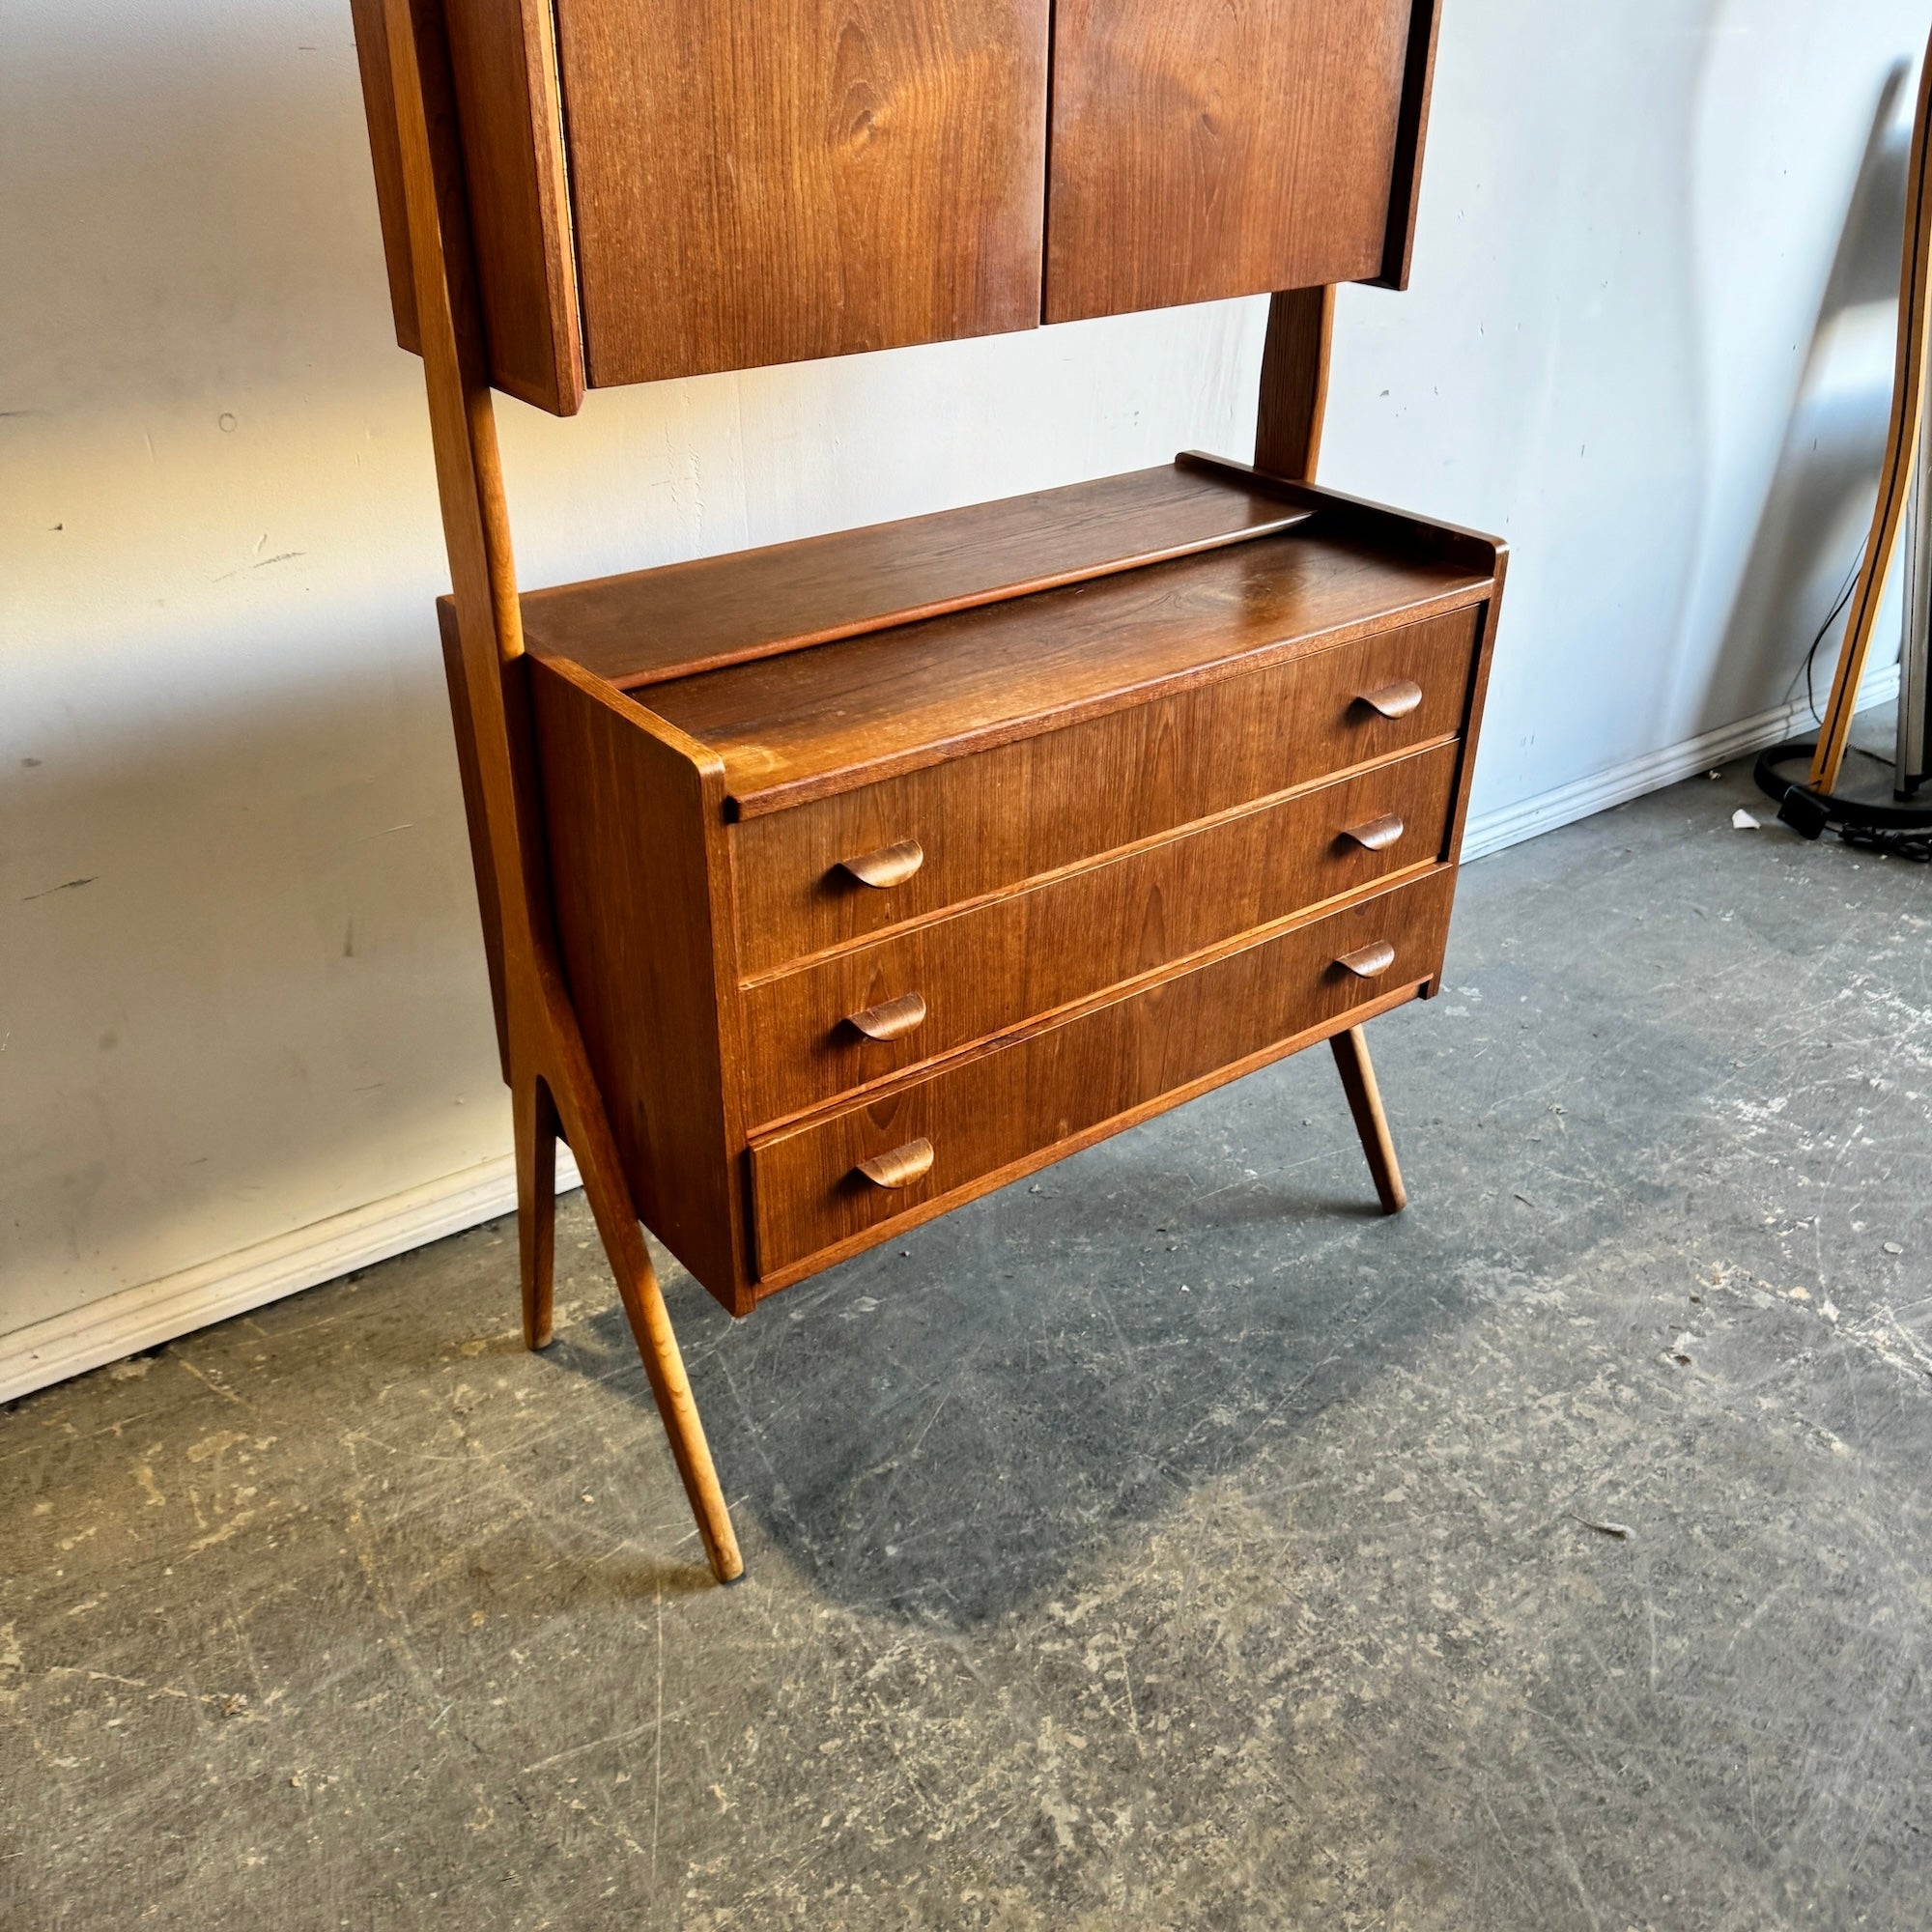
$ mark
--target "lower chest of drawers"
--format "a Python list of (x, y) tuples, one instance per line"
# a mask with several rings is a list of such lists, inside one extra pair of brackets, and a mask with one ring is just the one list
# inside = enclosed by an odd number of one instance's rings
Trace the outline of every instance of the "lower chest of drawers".
[[(571, 662), (533, 662), (527, 688), (561, 965), (640, 1217), (724, 1304), (743, 1315), (764, 1294), (1093, 1141), (1435, 987), (1440, 970), (1495, 587), (1481, 581), (1420, 610), (1395, 609), (1304, 642), (1264, 640), (1248, 660), (1217, 661), (1205, 636), (1199, 668), (1105, 686), (1090, 661), (1069, 659), (1067, 703), (1049, 682), (1013, 724), (991, 722), (983, 664), (957, 660), (965, 694), (950, 715), (930, 695), (950, 665), (938, 626), (906, 627), (909, 702), (853, 756), (851, 718), (874, 706), (896, 662), (878, 639), (626, 696)], [(1168, 624), (1189, 580), (1172, 575), (1110, 593), (1137, 625)], [(1094, 619), (1063, 596), (1013, 604), (1016, 619), (1037, 611), (1047, 659), (1055, 625)], [(846, 763), (810, 763), (813, 724)], [(947, 726), (918, 737), (918, 700)]]

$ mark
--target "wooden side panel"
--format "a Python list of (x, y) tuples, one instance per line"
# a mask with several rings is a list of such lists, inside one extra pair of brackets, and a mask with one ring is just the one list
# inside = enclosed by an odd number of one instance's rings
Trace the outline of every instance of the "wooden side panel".
[(735, 1314), (749, 1308), (740, 1176), (743, 1137), (733, 1098), (737, 1043), (728, 879), (722, 862), (722, 776), (714, 758), (572, 668), (531, 663), (530, 690), (557, 935), (571, 996), (640, 1217), (705, 1287)]
[(1384, 267), (1414, 6), (1429, 0), (1056, 0), (1045, 314), (1049, 322), (1379, 276)]
[(473, 243), (494, 385), (554, 414), (572, 415), (581, 405), (584, 384), (550, 0), (444, 0)]
[[(429, 102), (432, 139), (454, 135), (460, 148), (491, 384), (552, 413), (569, 415), (582, 405), (583, 371), (551, 17), (546, 0), (415, 0), (418, 19), (442, 26), (455, 99)], [(385, 258), (399, 345), (420, 354), (391, 75), (382, 0), (351, 0)], [(438, 62), (424, 75), (434, 86), (442, 71)]]
[(505, 977), (503, 927), (494, 862), (491, 853), (476, 739), (453, 602), (442, 598), (438, 606), (443, 659), (501, 1067), (506, 1085), (511, 1080)]
[[(760, 1279), (890, 1227), (1043, 1150), (1083, 1143), (1151, 1112), (1169, 1096), (1193, 1094), (1266, 1057), (1270, 1047), (1337, 1022), (1380, 992), (1433, 980), (1440, 971), (1453, 880), (1444, 869), (1069, 1019), (755, 1147), (752, 1157)], [(860, 1162), (892, 1154), (921, 1139), (934, 1150), (929, 1170), (902, 1189), (879, 1189), (855, 1172)], [(1340, 955), (1382, 942), (1394, 946), (1394, 962), (1373, 982), (1338, 965)]]
[(412, 353), (420, 353), (393, 83), (382, 0), (349, 0), (369, 137), (384, 251), (398, 344)]
[[(775, 1122), (985, 1037), (1444, 856), (1459, 750), (1453, 743), (1219, 820), (1205, 827), (864, 946), (746, 989), (747, 1116), (755, 1122)], [(870, 1039), (847, 1016), (916, 994), (924, 1018), (895, 1037)]]
[(1048, 0), (565, 0), (558, 29), (590, 382), (610, 385), (1028, 327), (1038, 321)]
[(1442, 0), (1415, 0), (1399, 123), (1382, 270), (1374, 282), (1378, 286), (1406, 291), (1409, 279)]
[(1492, 667), (1508, 563), (1508, 550), (1498, 545), (1495, 562), (1495, 592), (1481, 614), (1475, 672), (1471, 684), (1445, 856), (1450, 863), (1460, 865), (1463, 838), (1467, 819), (1482, 723)]
[[(741, 956), (747, 974), (761, 973), (1230, 809), (1454, 736), (1464, 716), (1478, 612), (1466, 611), (1215, 683), (734, 826)], [(857, 885), (839, 863), (908, 838), (922, 842), (924, 863), (906, 883), (881, 892)], [(1422, 686), (1418, 706), (1391, 720), (1359, 701), (1359, 694), (1406, 680)]]

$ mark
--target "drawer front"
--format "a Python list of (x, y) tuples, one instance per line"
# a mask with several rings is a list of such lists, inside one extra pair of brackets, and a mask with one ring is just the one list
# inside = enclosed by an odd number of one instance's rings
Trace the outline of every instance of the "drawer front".
[[(1245, 673), (876, 784), (740, 823), (732, 828), (741, 970), (750, 977), (1233, 808), (1453, 735), (1463, 724), (1481, 606)], [(887, 867), (888, 885), (864, 885), (846, 867), (913, 842), (921, 853), (917, 870)], [(1365, 699), (1407, 685), (1420, 687), (1420, 701), (1388, 717)]]
[(769, 1122), (1037, 1016), (1384, 877), (1442, 856), (1461, 748), (1453, 742), (1290, 797), (853, 949), (745, 990), (748, 1121)]
[[(1124, 1119), (1387, 993), (1435, 978), (1440, 967), (1455, 875), (1443, 868), (932, 1075), (888, 1095), (776, 1137), (752, 1150), (753, 1209), (761, 1278), (884, 1227), (1035, 1155)], [(1394, 954), (1373, 979), (1364, 979), (1339, 962), (1346, 953), (1372, 967), (1378, 946)], [(860, 1172), (863, 1162), (896, 1185), (883, 1185)]]

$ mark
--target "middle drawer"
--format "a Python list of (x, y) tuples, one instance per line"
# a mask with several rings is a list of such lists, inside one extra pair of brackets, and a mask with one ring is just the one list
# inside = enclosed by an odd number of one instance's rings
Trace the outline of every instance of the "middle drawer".
[(1408, 867), (1442, 858), (1461, 747), (1450, 743), (1150, 844), (745, 988), (747, 1122), (764, 1126), (915, 1064), (1045, 1014), (1121, 982)]

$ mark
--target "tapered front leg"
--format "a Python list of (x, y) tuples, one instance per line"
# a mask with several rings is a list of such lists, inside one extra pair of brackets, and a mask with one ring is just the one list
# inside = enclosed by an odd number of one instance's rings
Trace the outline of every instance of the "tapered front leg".
[(720, 1582), (730, 1582), (743, 1574), (744, 1564), (682, 1357), (603, 1107), (571, 1013), (559, 1004), (553, 1011), (557, 1107), (646, 1373), (713, 1574)]
[(1387, 1120), (1369, 1055), (1363, 1028), (1353, 1027), (1332, 1037), (1331, 1044), (1348, 1099), (1384, 1214), (1398, 1213), (1406, 1207), (1407, 1199)]
[(554, 1335), (554, 1295), (556, 1114), (548, 1085), (540, 1076), (520, 1076), (512, 1087), (518, 1192), (518, 1223), (525, 1343), (532, 1350), (545, 1349)]

